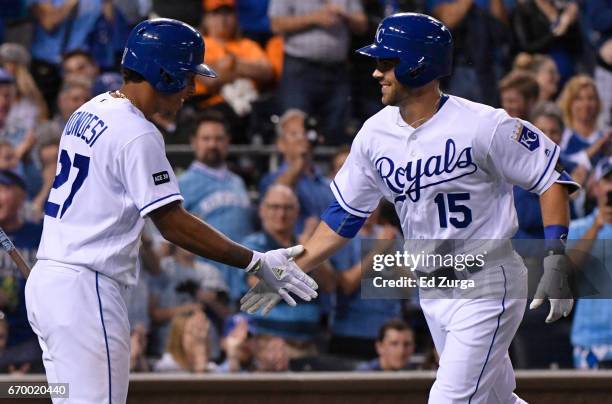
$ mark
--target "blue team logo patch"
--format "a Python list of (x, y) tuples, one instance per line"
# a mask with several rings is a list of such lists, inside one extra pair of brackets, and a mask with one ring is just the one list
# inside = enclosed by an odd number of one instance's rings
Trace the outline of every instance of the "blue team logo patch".
[(531, 130), (525, 126), (521, 124), (519, 124), (518, 128), (517, 128), (513, 137), (517, 142), (530, 151), (534, 151), (540, 146), (539, 137), (538, 133)]
[(170, 177), (167, 171), (161, 171), (163, 172), (159, 172), (152, 175), (153, 177), (154, 183), (155, 185), (159, 185), (170, 182)]

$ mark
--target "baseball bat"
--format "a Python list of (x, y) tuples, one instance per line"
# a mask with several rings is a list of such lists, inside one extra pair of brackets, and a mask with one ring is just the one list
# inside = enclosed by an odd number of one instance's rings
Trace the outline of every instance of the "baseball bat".
[(8, 237), (2, 228), (0, 228), (0, 244), (2, 249), (6, 251), (15, 263), (24, 277), (27, 279), (30, 273), (30, 268), (12, 242)]

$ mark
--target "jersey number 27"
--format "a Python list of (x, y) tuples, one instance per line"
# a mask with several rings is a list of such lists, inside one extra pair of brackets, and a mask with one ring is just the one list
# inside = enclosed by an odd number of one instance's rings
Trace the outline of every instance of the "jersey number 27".
[(52, 188), (57, 189), (67, 183), (71, 169), (75, 167), (78, 171), (77, 175), (72, 184), (69, 195), (61, 205), (57, 203), (51, 202), (51, 194), (48, 201), (46, 202), (44, 211), (46, 215), (56, 218), (59, 212), (59, 217), (61, 218), (73, 202), (74, 197), (88, 175), (90, 158), (79, 154), (75, 154), (74, 161), (71, 160), (67, 151), (63, 149), (60, 154), (59, 162), (60, 166), (60, 171), (56, 176)]

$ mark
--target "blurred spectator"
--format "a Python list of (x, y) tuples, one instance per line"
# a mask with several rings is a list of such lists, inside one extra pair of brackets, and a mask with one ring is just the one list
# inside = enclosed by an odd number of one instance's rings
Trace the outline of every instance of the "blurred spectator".
[[(288, 345), (287, 349), (291, 351), (292, 358), (314, 355), (316, 351), (314, 340), (319, 333), (320, 311), (319, 299), (309, 302), (303, 302), (295, 307), (291, 307), (283, 301), (274, 307), (267, 316), (253, 314), (249, 321), (255, 335), (266, 334), (282, 337)], [(290, 188), (280, 185), (276, 185), (269, 188), (260, 205), (259, 213), (262, 223), (262, 231), (253, 233), (242, 241), (243, 245), (257, 251), (265, 251), (281, 248), (285, 248), (298, 244), (295, 231), (295, 226), (299, 209), (297, 198)], [(325, 279), (321, 278), (323, 270), (329, 272), (329, 269), (319, 267), (314, 274), (314, 279), (319, 283), (320, 289), (326, 290)], [(248, 280), (249, 285), (253, 286), (258, 279), (251, 276)]]
[(30, 61), (30, 55), (27, 49), (18, 44), (12, 43), (5, 43), (0, 46), (0, 66), (15, 78), (16, 90), (15, 99), (7, 120), (7, 126), (20, 126), (27, 130), (32, 130), (36, 124), (48, 118), (48, 109), (42, 95), (28, 69)]
[(88, 80), (92, 90), (92, 97), (107, 91), (114, 91), (120, 88), (123, 82), (121, 75), (116, 72), (108, 72), (100, 73), (98, 66), (90, 53), (82, 50), (74, 50), (63, 55), (62, 60), (62, 72), (64, 82), (69, 81), (83, 79)]
[(35, 80), (42, 92), (48, 106), (53, 109), (56, 98), (61, 85), (59, 65), (63, 54), (76, 49), (86, 49), (88, 44), (89, 36), (102, 12), (102, 3), (108, 0), (27, 0), (31, 12), (34, 17), (34, 34), (32, 46), (32, 73)]
[(83, 50), (79, 49), (65, 53), (62, 57), (62, 61), (61, 66), (63, 81), (70, 81), (75, 79), (83, 78), (89, 81), (90, 85), (92, 85), (98, 76), (99, 72), (98, 66), (96, 64), (90, 53)]
[(272, 36), (268, 14), (268, 10), (269, 0), (236, 0), (237, 15), (240, 28), (244, 36), (258, 42), (260, 46), (265, 47), (267, 42)]
[(448, 82), (448, 93), (493, 106), (497, 103), (497, 90), (491, 83), (497, 82), (499, 71), (503, 62), (501, 52), (506, 42), (508, 17), (506, 8), (502, 0), (485, 0), (481, 1), (465, 0), (426, 0), (426, 4), (430, 14), (442, 21), (452, 32), (454, 43), (453, 72)]
[(224, 326), (223, 335), (221, 342), (221, 346), (225, 354), (225, 361), (216, 368), (217, 372), (222, 373), (241, 372), (250, 370), (252, 368), (253, 348), (253, 339), (250, 333), (248, 316), (241, 314), (236, 314), (227, 319)]
[(538, 54), (531, 55), (523, 52), (516, 56), (514, 63), (514, 70), (524, 70), (533, 74), (539, 86), (539, 94), (538, 101), (554, 101), (555, 98), (559, 90), (558, 86), (560, 77), (556, 66), (553, 60), (549, 57), (544, 55)]
[(154, 369), (157, 372), (179, 372), (202, 373), (213, 369), (215, 364), (209, 363), (209, 358), (208, 335), (210, 328), (210, 323), (206, 316), (201, 310), (195, 308), (192, 310), (178, 313), (173, 317), (165, 352), (160, 360), (155, 364)]
[(4, 139), (10, 142), (15, 149), (15, 155), (18, 161), (28, 157), (28, 155), (35, 143), (35, 138), (33, 132), (20, 125), (18, 126), (9, 126), (8, 120), (11, 113), (16, 93), (15, 78), (4, 69), (0, 69), (0, 139)]
[(65, 125), (72, 114), (82, 105), (92, 97), (91, 90), (91, 85), (89, 81), (81, 77), (74, 77), (64, 83), (58, 95), (57, 104), (57, 114), (53, 117), (53, 121), (57, 124), (61, 131), (63, 131)]
[[(226, 122), (221, 114), (216, 111), (208, 111), (199, 117), (191, 137), (191, 145), (195, 159), (186, 171), (179, 178), (179, 186), (185, 199), (183, 204), (187, 210), (213, 226), (234, 241), (239, 241), (254, 231), (253, 215), (247, 190), (243, 181), (240, 177), (228, 169), (227, 164), (228, 149), (231, 139)], [(245, 291), (243, 272), (217, 263), (209, 262), (220, 270), (229, 288), (230, 300), (234, 302), (240, 299)]]
[[(581, 219), (572, 221), (569, 228), (568, 243), (571, 248), (567, 252), (586, 282), (596, 286), (598, 294), (579, 293), (583, 298), (577, 300), (574, 316), (571, 339), (574, 349), (574, 364), (576, 368), (589, 369), (612, 367), (612, 304), (609, 299), (612, 293), (612, 284), (611, 279), (612, 269), (605, 257), (609, 242), (612, 237), (612, 201), (610, 197), (612, 192), (612, 158), (608, 157), (601, 160), (596, 170), (594, 192), (597, 199), (597, 209), (587, 216)], [(578, 287), (585, 287), (584, 283), (580, 282)]]
[(607, 131), (612, 131), (612, 0), (590, 0), (586, 3), (586, 7), (592, 28), (598, 35), (597, 45), (597, 63), (594, 74), (596, 84), (602, 100), (602, 125)]
[[(530, 116), (530, 121), (555, 143), (560, 146), (564, 129), (562, 114), (559, 108), (553, 103), (547, 102), (545, 103), (537, 104)], [(587, 168), (588, 164), (585, 152), (584, 157), (579, 156), (582, 153), (576, 153), (572, 155), (568, 155), (561, 151), (559, 159), (562, 164), (575, 181), (584, 186), (589, 173)]]
[[(159, 258), (152, 252), (151, 245), (151, 241), (143, 233), (142, 242), (139, 254), (139, 263), (140, 267), (138, 280), (135, 286), (131, 287), (125, 297), (125, 303), (127, 308), (130, 327), (130, 371), (137, 372), (145, 372), (150, 371), (150, 364), (146, 357), (149, 347), (148, 338), (151, 328), (151, 320), (149, 312), (149, 302), (151, 277), (162, 274), (159, 265)], [(156, 262), (151, 266), (151, 260)]]
[(413, 330), (402, 320), (396, 318), (385, 323), (380, 330), (376, 342), (376, 350), (378, 357), (368, 362), (363, 363), (356, 368), (357, 371), (388, 371), (411, 370), (417, 369), (415, 365), (409, 362), (415, 350), (415, 340)]
[[(364, 299), (361, 295), (362, 268), (371, 268), (374, 254), (385, 253), (390, 243), (381, 240), (393, 240), (399, 236), (399, 230), (391, 222), (389, 218), (380, 218), (381, 208), (369, 216), (357, 235), (330, 260), (335, 271), (335, 277), (337, 285), (335, 305), (332, 309), (330, 331), (331, 337), (329, 350), (331, 354), (357, 359), (371, 359), (376, 357), (375, 343), (381, 327), (388, 321), (401, 315), (401, 301), (394, 299)], [(377, 222), (384, 223), (380, 226)]]
[(16, 157), (14, 148), (11, 143), (4, 139), (0, 139), (0, 170), (12, 170), (17, 168), (19, 162)]
[(350, 80), (347, 62), (350, 32), (363, 33), (367, 28), (367, 19), (359, 0), (331, 0), (324, 2), (293, 0), (271, 0), (268, 11), (273, 32), (284, 36), (284, 63), (279, 92), (283, 112), (293, 108), (298, 108), (320, 119), (322, 133), (327, 144), (337, 144), (348, 143), (349, 139), (346, 135), (346, 127), (349, 114)]
[(267, 335), (257, 335), (254, 340), (254, 372), (285, 372), (289, 370), (289, 349), (285, 340), (277, 336)]
[[(26, 197), (26, 188), (25, 179), (15, 171), (3, 170), (0, 174), (0, 226), (6, 233), (23, 256), (25, 261), (31, 266), (35, 263), (35, 259), (42, 231), (42, 226), (24, 220), (21, 213)], [(26, 281), (8, 254), (1, 254), (0, 259), (0, 308), (6, 315), (11, 331), (8, 343), (8, 347), (37, 338), (29, 326), (26, 310), (24, 291)]]
[(257, 99), (259, 90), (267, 83), (273, 79), (273, 71), (264, 51), (256, 42), (239, 36), (235, 0), (204, 0), (205, 10), (202, 24), (206, 46), (205, 62), (211, 66), (218, 74), (218, 78), (211, 79), (200, 77), (196, 82), (196, 97), (205, 99), (199, 104), (200, 108), (214, 107), (224, 112), (228, 120), (236, 116), (243, 117), (251, 112), (251, 103)]
[(530, 73), (522, 71), (512, 71), (501, 80), (499, 84), (499, 88), (502, 108), (512, 117), (527, 120), (530, 114), (532, 109), (538, 100), (539, 92), (539, 86), (534, 76)]
[(40, 357), (41, 354), (37, 339), (32, 339), (26, 342), (8, 347), (7, 344), (9, 338), (10, 330), (9, 324), (4, 313), (0, 311), (0, 373), (9, 373), (15, 375), (22, 375), (28, 373), (43, 373), (43, 366)]
[(305, 126), (307, 118), (306, 114), (300, 110), (292, 109), (285, 112), (281, 117), (277, 125), (277, 146), (283, 157), (283, 163), (278, 170), (265, 174), (260, 183), (260, 194), (264, 195), (270, 185), (275, 184), (285, 185), (293, 189), (298, 198), (300, 207), (299, 218), (297, 223), (296, 232), (302, 233), (305, 221), (309, 217), (319, 218), (334, 199), (329, 184), (329, 180), (322, 176), (313, 162), (313, 147), (316, 143), (317, 135), (315, 130), (307, 130)]
[[(156, 324), (156, 343), (153, 349), (158, 352), (166, 343), (170, 329), (170, 321), (176, 314), (200, 310), (203, 306), (214, 315), (222, 319), (230, 314), (222, 296), (227, 293), (227, 287), (219, 271), (211, 265), (197, 260), (195, 255), (177, 246), (173, 246), (174, 252), (171, 256), (164, 257), (161, 262), (161, 267), (163, 271), (163, 282), (152, 283), (149, 299), (149, 310), (152, 321)], [(217, 334), (213, 331), (209, 336), (216, 340)]]
[(130, 372), (146, 372), (150, 371), (149, 364), (146, 357), (147, 345), (147, 329), (143, 323), (138, 323), (132, 326), (131, 325), (130, 342)]
[(119, 9), (126, 19), (131, 26), (135, 26), (139, 22), (147, 17), (152, 10), (152, 0), (114, 0), (115, 6)]
[(101, 12), (94, 24), (88, 38), (87, 48), (91, 53), (93, 58), (98, 66), (104, 71), (118, 71), (120, 66), (125, 44), (131, 28), (120, 10), (115, 4), (115, 0), (102, 0), (102, 7)]
[(566, 154), (571, 155), (585, 150), (593, 166), (605, 154), (610, 153), (607, 149), (611, 133), (604, 134), (597, 125), (598, 116), (601, 110), (601, 102), (594, 81), (586, 75), (578, 75), (568, 81), (561, 94), (558, 101), (566, 127), (562, 135), (561, 148)]
[(518, 44), (519, 50), (531, 53), (539, 53), (546, 54), (554, 59), (560, 74), (562, 84), (574, 74), (576, 64), (582, 51), (582, 36), (578, 18), (579, 14), (578, 2), (571, 0), (519, 0), (516, 5), (512, 20), (514, 33)]
[(424, 361), (420, 368), (422, 370), (437, 370), (439, 367), (439, 355), (437, 351), (433, 345), (433, 342), (431, 342), (431, 346), (426, 350)]
[(45, 125), (41, 125), (37, 130), (38, 144), (37, 143), (38, 158), (42, 180), (42, 184), (38, 193), (31, 202), (29, 209), (28, 218), (34, 222), (38, 222), (42, 220), (44, 212), (44, 207), (55, 179), (59, 150), (59, 146), (61, 133), (55, 124), (50, 123)]

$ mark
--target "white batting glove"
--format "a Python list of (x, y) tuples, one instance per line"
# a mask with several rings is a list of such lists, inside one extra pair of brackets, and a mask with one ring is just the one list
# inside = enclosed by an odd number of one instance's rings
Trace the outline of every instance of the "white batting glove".
[(529, 309), (534, 309), (540, 306), (547, 296), (550, 302), (550, 311), (545, 321), (547, 323), (551, 323), (562, 317), (568, 317), (573, 307), (573, 300), (572, 293), (569, 286), (569, 276), (571, 269), (571, 264), (567, 256), (560, 254), (553, 254), (545, 257), (543, 261), (543, 268), (544, 272), (538, 286), (532, 302)]
[(264, 282), (259, 282), (254, 286), (240, 299), (240, 310), (250, 314), (254, 314), (261, 309), (261, 314), (265, 316), (279, 303), (282, 298), (280, 295)]
[[(304, 246), (298, 245), (290, 248), (273, 250), (263, 253), (254, 251), (251, 263), (245, 271), (249, 274), (258, 277), (260, 281), (257, 286), (259, 286), (257, 295), (265, 295), (270, 299), (270, 294), (275, 294), (284, 300), (289, 306), (294, 306), (298, 303), (290, 296), (289, 292), (293, 293), (303, 300), (308, 301), (318, 296), (316, 290), (318, 286), (314, 280), (307, 275), (294, 263), (293, 258), (304, 252)], [(252, 296), (255, 288), (252, 288), (243, 299), (248, 296)], [(268, 311), (274, 306), (272, 304)], [(257, 305), (256, 309), (262, 306)]]

